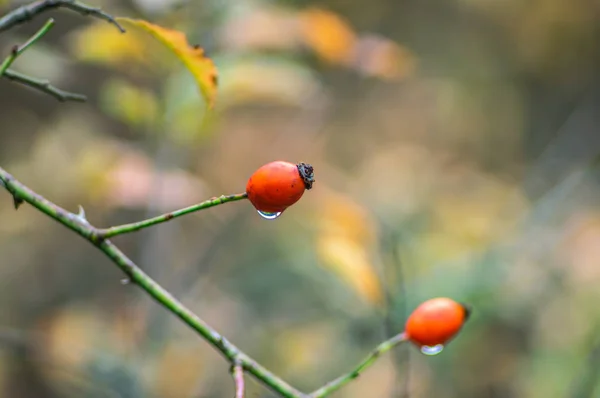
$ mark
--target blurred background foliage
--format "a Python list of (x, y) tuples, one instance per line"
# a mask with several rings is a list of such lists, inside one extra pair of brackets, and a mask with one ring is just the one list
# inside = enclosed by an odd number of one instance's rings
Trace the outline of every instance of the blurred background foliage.
[[(201, 45), (219, 68), (219, 87), (214, 111), (209, 115), (189, 72), (134, 32), (122, 36), (111, 26), (64, 11), (50, 13), (58, 22), (48, 36), (16, 61), (14, 69), (51, 80), (57, 86), (89, 95), (89, 104), (64, 103), (7, 81), (0, 81), (0, 163), (39, 193), (73, 211), (82, 204), (94, 225), (107, 226), (133, 221), (221, 194), (242, 192), (252, 170), (273, 159), (313, 163), (317, 180), (314, 189), (276, 221), (261, 220), (248, 202), (227, 205), (117, 239), (117, 243), (156, 279), (242, 349), (299, 388), (309, 391), (352, 367), (377, 343), (401, 330), (408, 311), (427, 298), (445, 295), (474, 305), (474, 315), (459, 337), (439, 355), (427, 358), (411, 347), (399, 347), (335, 397), (599, 397), (600, 208), (599, 204), (600, 104), (600, 3), (594, 0), (381, 0), (365, 1), (171, 0), (89, 0), (114, 15), (141, 18), (186, 33), (190, 43)], [(137, 289), (119, 284), (122, 274), (90, 246), (53, 221), (25, 206), (15, 213), (9, 195), (0, 202), (0, 389), (2, 397), (162, 397), (226, 397), (234, 394), (226, 363), (206, 344)], [(0, 35), (2, 54), (36, 30), (43, 18)], [(250, 380), (247, 397), (273, 397), (272, 393)], [(2, 12), (23, 2), (3, 0)]]

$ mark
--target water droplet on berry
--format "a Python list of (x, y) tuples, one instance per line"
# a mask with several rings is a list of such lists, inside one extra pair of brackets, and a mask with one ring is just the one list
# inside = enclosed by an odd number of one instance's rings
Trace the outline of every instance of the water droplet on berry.
[(258, 211), (259, 215), (264, 218), (268, 220), (273, 220), (279, 217), (282, 213), (283, 212), (266, 212)]
[(441, 353), (444, 348), (444, 345), (440, 344), (433, 346), (422, 346), (421, 348), (421, 352), (426, 355), (432, 356)]

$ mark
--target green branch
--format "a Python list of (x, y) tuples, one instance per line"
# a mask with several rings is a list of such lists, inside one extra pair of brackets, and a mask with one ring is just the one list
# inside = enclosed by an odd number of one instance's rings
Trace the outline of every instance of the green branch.
[(11, 50), (11, 54), (6, 58), (0, 66), (0, 76), (2, 76), (15, 60), (19, 56), (42, 37), (53, 27), (54, 23), (54, 19), (49, 19), (43, 26), (43, 27), (39, 30), (26, 42), (20, 46), (16, 46)]
[(178, 217), (226, 203), (242, 200), (247, 198), (247, 193), (239, 193), (241, 194), (225, 195), (217, 197), (208, 200), (191, 206), (138, 222), (131, 223), (98, 230), (99, 237), (104, 238), (108, 238), (123, 234), (134, 232), (158, 224), (166, 222)]
[(398, 345), (407, 341), (408, 341), (407, 337), (404, 333), (400, 333), (376, 347), (354, 370), (328, 383), (309, 395), (310, 398), (320, 398), (325, 397), (336, 391), (353, 380), (360, 376), (363, 371), (369, 367), (383, 354), (389, 351)]
[(45, 0), (40, 1), (36, 1), (30, 4), (22, 6), (10, 12), (0, 19), (0, 32), (6, 31), (19, 24), (29, 21), (35, 16), (47, 10), (57, 8), (67, 8), (83, 15), (87, 15), (102, 19), (116, 26), (121, 32), (125, 32), (125, 29), (110, 15), (104, 12), (99, 8), (92, 7), (74, 0)]
[(188, 208), (169, 213), (174, 216), (163, 215), (152, 219), (115, 228), (125, 228), (103, 230), (96, 228), (85, 219), (85, 213), (74, 214), (49, 201), (18, 181), (0, 166), (0, 185), (13, 195), (14, 200), (26, 202), (78, 234), (96, 246), (126, 274), (129, 282), (136, 284), (155, 300), (194, 330), (223, 355), (233, 366), (234, 371), (238, 367), (235, 379), (238, 387), (243, 379), (240, 369), (247, 372), (285, 398), (320, 398), (328, 396), (359, 376), (366, 369), (381, 355), (407, 340), (404, 333), (397, 335), (381, 344), (351, 372), (328, 383), (309, 395), (303, 394), (272, 373), (239, 349), (187, 308), (143, 271), (117, 247), (107, 239), (102, 231), (122, 231), (117, 233), (113, 232), (111, 236), (136, 230), (167, 221), (175, 217), (221, 204), (246, 198), (246, 194), (231, 195), (213, 199)]
[(50, 95), (62, 102), (68, 101), (83, 102), (87, 100), (86, 96), (81, 94), (65, 91), (53, 86), (48, 80), (40, 79), (25, 75), (10, 69), (4, 71), (3, 77), (14, 82), (33, 88)]
[[(28, 21), (37, 15), (51, 9), (58, 8), (66, 8), (77, 12), (83, 15), (87, 15), (102, 19), (114, 25), (124, 34), (125, 30), (112, 16), (102, 11), (100, 8), (92, 7), (74, 0), (41, 0), (20, 7), (12, 11), (0, 18), (0, 33), (10, 29), (17, 25)], [(22, 46), (13, 48), (11, 55), (5, 59), (0, 68), (0, 76), (46, 93), (54, 97), (60, 101), (73, 101), (82, 102), (86, 101), (86, 96), (61, 90), (51, 85), (47, 80), (37, 79), (8, 69), (15, 59), (32, 44), (45, 34), (52, 27), (53, 21), (49, 20), (43, 28), (26, 43)]]
[(242, 365), (243, 369), (254, 376), (282, 396), (288, 398), (302, 398), (306, 396), (266, 369), (240, 350), (202, 320), (144, 272), (118, 248), (108, 240), (100, 237), (98, 229), (91, 225), (83, 216), (72, 213), (47, 200), (18, 181), (4, 169), (0, 168), (0, 179), (3, 185), (14, 197), (26, 202), (78, 234), (96, 246), (126, 274), (130, 282), (137, 285), (149, 294), (152, 298), (179, 318), (198, 333), (224, 356), (230, 363)]

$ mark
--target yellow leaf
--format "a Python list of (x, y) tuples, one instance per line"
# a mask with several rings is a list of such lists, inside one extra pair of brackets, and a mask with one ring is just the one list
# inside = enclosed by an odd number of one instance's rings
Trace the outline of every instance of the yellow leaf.
[(327, 235), (333, 235), (343, 237), (364, 246), (370, 246), (374, 244), (376, 240), (376, 227), (368, 210), (347, 196), (331, 192), (326, 192), (320, 200), (321, 206), (318, 222), (321, 233)]
[(391, 40), (375, 35), (363, 35), (357, 42), (353, 64), (354, 68), (366, 75), (377, 77), (386, 80), (397, 80), (405, 78), (413, 74), (416, 69), (417, 60), (413, 53), (406, 48), (397, 44)]
[(136, 32), (127, 32), (125, 35), (118, 31), (112, 26), (103, 21), (95, 23), (73, 32), (70, 36), (69, 45), (71, 51), (79, 60), (89, 62), (114, 66), (119, 66), (126, 65), (130, 70), (133, 65), (139, 65), (146, 64), (148, 60), (147, 53), (146, 44), (141, 36)]
[(291, 106), (304, 106), (306, 102), (320, 94), (321, 84), (311, 72), (299, 66), (286, 62), (278, 62), (272, 59), (266, 58), (247, 61), (239, 61), (221, 70), (226, 77), (221, 88), (222, 107), (233, 106), (246, 103), (268, 102)]
[(374, 304), (380, 304), (383, 298), (382, 291), (378, 277), (374, 270), (374, 268), (370, 262), (367, 250), (362, 246), (351, 240), (344, 237), (332, 236), (320, 237), (318, 244), (318, 253), (325, 266), (327, 267), (341, 278), (357, 292), (361, 297)]
[(328, 191), (320, 200), (322, 207), (318, 217), (319, 233), (317, 244), (317, 253), (323, 266), (335, 274), (351, 287), (360, 297), (373, 304), (382, 304), (383, 292), (381, 284), (371, 257), (376, 241), (376, 227), (367, 209), (345, 196)]
[(100, 96), (101, 107), (112, 116), (128, 125), (142, 128), (152, 126), (157, 120), (159, 109), (159, 105), (157, 100), (152, 92), (136, 86), (129, 82), (123, 79), (111, 79), (103, 87)]
[(218, 74), (216, 67), (211, 59), (205, 56), (204, 50), (198, 46), (190, 46), (184, 33), (174, 30), (167, 29), (150, 23), (146, 21), (121, 17), (117, 19), (118, 21), (138, 28), (150, 34), (156, 39), (170, 50), (186, 67), (192, 74), (197, 83), (200, 93), (204, 96), (209, 108), (213, 107), (216, 95)]
[(340, 16), (332, 12), (316, 8), (312, 8), (305, 11), (300, 17), (301, 23), (301, 34), (306, 45), (311, 48), (324, 60), (333, 64), (346, 64), (352, 61), (353, 53), (356, 40), (356, 36), (354, 32), (347, 22)]

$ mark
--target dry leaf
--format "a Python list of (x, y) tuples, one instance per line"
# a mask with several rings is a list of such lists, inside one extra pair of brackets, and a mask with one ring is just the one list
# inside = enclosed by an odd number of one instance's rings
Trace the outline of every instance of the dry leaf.
[(143, 20), (124, 18), (116, 18), (119, 22), (136, 27), (150, 34), (169, 49), (186, 67), (192, 74), (198, 85), (200, 92), (204, 97), (207, 102), (209, 108), (213, 107), (216, 95), (218, 74), (216, 67), (211, 59), (206, 56), (203, 49), (198, 46), (193, 46), (189, 44), (184, 33), (174, 30), (167, 29)]
[(383, 293), (381, 284), (371, 257), (372, 252), (376, 243), (376, 228), (367, 210), (358, 204), (343, 195), (328, 193), (322, 200), (323, 206), (319, 216), (319, 234), (317, 244), (317, 252), (323, 266), (337, 275), (364, 299), (373, 304), (381, 304), (383, 297)]
[(413, 53), (406, 48), (397, 44), (389, 39), (375, 35), (365, 35), (360, 37), (356, 44), (354, 55), (354, 68), (366, 75), (380, 78), (386, 80), (398, 80), (403, 79), (411, 75), (415, 72), (417, 60)]
[(363, 298), (373, 304), (380, 304), (383, 298), (381, 286), (377, 275), (374, 270), (369, 258), (369, 254), (365, 247), (347, 238), (335, 236), (325, 236), (319, 238), (317, 251), (324, 265), (336, 274), (350, 286)]
[(305, 44), (316, 52), (319, 57), (333, 64), (347, 64), (352, 61), (353, 52), (356, 41), (356, 36), (354, 32), (347, 22), (337, 14), (321, 9), (312, 8), (307, 10), (300, 16), (301, 22), (301, 32)]

